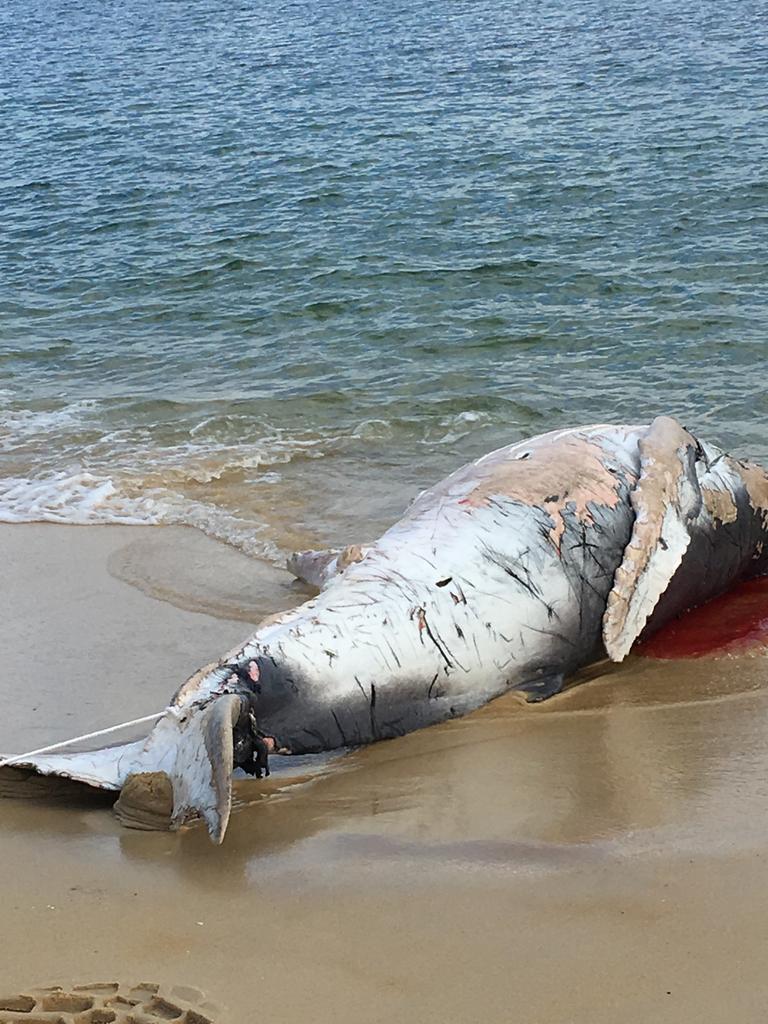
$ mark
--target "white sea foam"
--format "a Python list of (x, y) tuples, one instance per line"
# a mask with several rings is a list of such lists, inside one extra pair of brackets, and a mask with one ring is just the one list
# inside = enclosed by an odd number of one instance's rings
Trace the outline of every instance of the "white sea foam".
[(29, 522), (48, 522), (78, 524), (113, 523), (132, 524), (153, 524), (163, 521), (152, 498), (130, 499), (120, 495), (109, 477), (100, 477), (86, 471), (62, 471), (34, 479), (13, 477), (0, 479), (0, 522), (12, 523)]
[(489, 421), (488, 414), (467, 410), (454, 415), (442, 418), (437, 425), (446, 432), (434, 438), (430, 437), (425, 439), (428, 443), (445, 444), (453, 444), (467, 436), (479, 426)]
[(0, 479), (0, 522), (7, 523), (45, 522), (74, 525), (133, 525), (137, 526), (176, 525), (192, 526), (212, 537), (238, 548), (248, 554), (282, 564), (286, 555), (265, 535), (265, 525), (244, 519), (216, 505), (193, 499), (166, 489), (157, 489), (143, 496), (133, 497), (123, 494), (111, 479), (82, 470), (49, 474), (36, 479), (18, 478)]
[[(22, 440), (41, 435), (56, 435), (62, 431), (72, 430), (83, 425), (89, 411), (96, 407), (96, 403), (90, 400), (81, 400), (53, 410), (3, 409), (0, 413), (0, 447), (5, 450), (10, 450)], [(1, 398), (11, 393), (7, 392), (0, 395)]]
[[(275, 506), (274, 488), (282, 482), (284, 465), (335, 456), (359, 458), (360, 447), (388, 445), (396, 435), (414, 430), (414, 421), (372, 417), (344, 430), (286, 430), (267, 421), (218, 414), (199, 417), (198, 422), (178, 424), (168, 417), (160, 423), (146, 422), (88, 400), (68, 403), (57, 409), (37, 410), (14, 407), (0, 398), (0, 447), (5, 465), (0, 478), (0, 523), (47, 522), (63, 524), (189, 525), (258, 557), (282, 563), (286, 554), (278, 545), (296, 543), (285, 531), (289, 524), (262, 521), (262, 511)], [(469, 410), (440, 417), (415, 443), (439, 446), (453, 442), (487, 422), (486, 414)], [(289, 502), (296, 499), (297, 468), (290, 472)]]
[[(110, 429), (104, 430), (105, 411), (100, 403), (89, 400), (72, 402), (54, 409), (13, 408), (13, 395), (9, 391), (0, 396), (0, 448), (4, 464), (0, 471), (0, 523), (43, 522), (70, 524), (190, 525), (257, 556), (278, 559), (284, 557), (266, 537), (267, 530), (254, 508), (252, 518), (243, 517), (233, 509), (242, 505), (242, 487), (274, 486), (281, 478), (275, 468), (297, 459), (323, 458), (325, 438), (270, 429), (265, 423), (262, 435), (254, 435), (254, 423), (242, 425), (243, 438), (219, 436), (214, 428), (223, 419), (209, 416), (187, 431), (175, 429), (172, 421), (144, 424), (118, 413)], [(227, 495), (231, 495), (233, 508), (228, 508)]]

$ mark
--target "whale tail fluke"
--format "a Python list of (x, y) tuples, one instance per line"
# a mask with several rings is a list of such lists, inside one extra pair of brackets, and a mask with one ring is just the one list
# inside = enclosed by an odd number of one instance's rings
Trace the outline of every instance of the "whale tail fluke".
[[(241, 710), (241, 698), (235, 694), (222, 694), (185, 705), (169, 707), (144, 740), (77, 753), (47, 753), (16, 758), (5, 768), (0, 767), (1, 795), (34, 795), (36, 787), (30, 782), (33, 776), (58, 777), (108, 791), (121, 792), (114, 809), (125, 825), (142, 828), (177, 828), (198, 817), (203, 819), (214, 842), (221, 844), (230, 818), (234, 759), (233, 731)], [(37, 787), (37, 791), (49, 795), (50, 789)]]

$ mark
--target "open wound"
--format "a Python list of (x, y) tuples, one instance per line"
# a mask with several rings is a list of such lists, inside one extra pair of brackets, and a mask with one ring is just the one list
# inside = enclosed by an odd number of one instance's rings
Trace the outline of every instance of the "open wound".
[(760, 647), (768, 647), (768, 576), (742, 582), (726, 593), (687, 613), (663, 627), (651, 637), (639, 643), (635, 651), (641, 656), (658, 659), (677, 659), (745, 653)]

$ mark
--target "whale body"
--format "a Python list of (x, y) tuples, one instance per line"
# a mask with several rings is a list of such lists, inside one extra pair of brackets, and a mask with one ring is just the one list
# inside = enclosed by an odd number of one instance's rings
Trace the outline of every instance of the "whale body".
[(756, 464), (738, 460), (694, 436), (672, 417), (659, 417), (647, 426), (598, 425), (552, 432), (496, 450), (459, 470), (415, 499), (402, 518), (375, 542), (335, 552), (302, 552), (288, 560), (292, 572), (320, 588), (317, 596), (296, 608), (265, 621), (245, 643), (195, 674), (181, 686), (147, 739), (87, 753), (38, 755), (15, 764), (36, 773), (61, 776), (118, 792), (130, 781), (130, 801), (141, 803), (141, 780), (163, 776), (171, 783), (173, 828), (201, 815), (215, 841), (223, 839), (231, 807), (231, 775), (236, 766), (259, 776), (268, 769), (268, 754), (298, 755), (371, 743), (462, 715), (512, 689), (538, 701), (555, 695), (576, 670), (605, 656), (621, 662), (636, 641), (693, 606), (700, 605), (742, 580), (768, 573), (768, 473)]

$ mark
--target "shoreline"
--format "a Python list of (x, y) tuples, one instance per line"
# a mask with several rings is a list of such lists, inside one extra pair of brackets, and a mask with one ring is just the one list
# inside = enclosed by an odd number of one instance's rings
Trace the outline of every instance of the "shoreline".
[[(278, 1020), (306, 1017), (323, 1024), (400, 1020), (412, 1024), (510, 1021), (679, 1024), (681, 1018), (721, 1024), (717, 1006), (743, 1021), (760, 1020), (768, 994), (762, 954), (768, 935), (761, 893), (768, 888), (768, 831), (763, 780), (768, 769), (768, 673), (764, 656), (674, 663), (634, 657), (618, 668), (594, 667), (591, 680), (542, 705), (526, 708), (510, 695), (468, 717), (351, 753), (312, 776), (235, 783), (236, 808), (223, 847), (213, 847), (201, 827), (176, 833), (132, 831), (119, 826), (103, 797), (0, 801), (0, 855), (10, 881), (2, 920), (13, 947), (0, 962), (0, 994), (38, 985), (152, 981), (201, 989), (220, 1010), (215, 1021), (239, 1024), (261, 1011)], [(158, 709), (189, 673), (245, 637), (254, 619), (304, 597), (285, 575), (184, 527), (0, 526), (0, 551), (11, 601), (0, 626), (3, 657), (0, 749), (27, 749)]]

